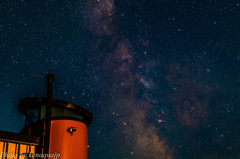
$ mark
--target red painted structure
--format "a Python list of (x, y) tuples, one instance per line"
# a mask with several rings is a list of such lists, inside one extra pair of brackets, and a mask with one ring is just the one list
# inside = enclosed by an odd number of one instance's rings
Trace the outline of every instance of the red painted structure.
[[(49, 153), (52, 154), (56, 152), (57, 153), (61, 154), (60, 159), (87, 159), (87, 155), (88, 143), (87, 138), (88, 140), (88, 135), (87, 126), (83, 123), (77, 121), (69, 120), (55, 120), (51, 122), (51, 127)], [(77, 130), (71, 134), (67, 132), (66, 133), (66, 128), (70, 128), (73, 127)]]
[[(24, 154), (30, 155), (30, 153), (35, 154), (48, 154), (50, 159), (57, 156), (57, 159), (87, 159), (88, 157), (87, 151), (88, 147), (88, 126), (92, 121), (93, 115), (85, 109), (79, 106), (60, 100), (52, 99), (52, 89), (53, 75), (47, 75), (48, 84), (47, 98), (37, 98), (39, 97), (20, 99), (18, 107), (19, 111), (23, 113), (26, 116), (25, 121), (25, 126), (19, 134), (15, 134), (7, 132), (0, 132), (0, 148), (3, 147), (0, 153), (2, 152), (9, 153), (13, 151), (14, 153), (19, 155), (23, 150)], [(6, 159), (6, 156), (0, 156), (0, 159)]]

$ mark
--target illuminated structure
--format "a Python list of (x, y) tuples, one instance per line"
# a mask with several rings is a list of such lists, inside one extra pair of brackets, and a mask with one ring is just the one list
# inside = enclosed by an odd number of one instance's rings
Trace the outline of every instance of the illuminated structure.
[(19, 134), (7, 132), (0, 131), (0, 159), (10, 159), (37, 158), (45, 158), (41, 156), (46, 156), (47, 153), (49, 159), (53, 158), (62, 159), (87, 159), (88, 139), (88, 126), (92, 120), (92, 114), (85, 109), (70, 103), (63, 101), (52, 99), (52, 83), (54, 79), (53, 75), (47, 75), (47, 98), (26, 98), (19, 101), (18, 109), (26, 116), (25, 121), (25, 126)]

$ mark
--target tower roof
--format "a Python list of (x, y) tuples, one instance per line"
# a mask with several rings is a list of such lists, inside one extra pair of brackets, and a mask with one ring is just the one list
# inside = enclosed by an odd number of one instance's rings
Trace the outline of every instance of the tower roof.
[[(76, 118), (72, 115), (68, 113), (68, 114), (69, 115), (52, 117), (52, 119), (60, 119), (64, 117), (79, 120), (87, 124), (88, 126), (92, 121), (93, 115), (87, 110), (81, 107), (71, 103), (64, 101), (55, 99), (51, 99), (52, 107), (55, 108), (59, 108), (63, 110), (70, 111), (73, 113), (77, 114), (82, 116), (82, 119)], [(47, 105), (48, 100), (47, 98), (33, 97), (31, 98), (25, 98), (20, 100), (19, 103), (18, 107), (19, 111), (26, 115), (27, 115), (27, 110), (32, 109), (37, 109), (41, 110), (41, 107)]]

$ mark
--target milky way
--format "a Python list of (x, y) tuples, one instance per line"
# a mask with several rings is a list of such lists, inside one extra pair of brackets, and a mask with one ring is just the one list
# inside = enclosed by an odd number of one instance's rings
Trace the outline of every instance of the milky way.
[[(127, 144), (131, 145), (132, 149), (131, 154), (137, 157), (145, 158), (160, 159), (158, 158), (171, 159), (172, 157), (171, 151), (167, 145), (165, 139), (159, 137), (155, 127), (148, 124), (146, 120), (146, 114), (150, 106), (146, 100), (141, 100), (137, 99), (136, 95), (137, 91), (136, 86), (136, 82), (141, 82), (146, 88), (150, 87), (150, 84), (144, 78), (137, 74), (133, 70), (133, 66), (135, 63), (134, 57), (136, 53), (130, 43), (124, 36), (118, 35), (116, 27), (112, 22), (114, 17), (113, 11), (114, 9), (114, 5), (113, 1), (106, 0), (104, 1), (96, 1), (93, 10), (90, 5), (89, 11), (93, 11), (87, 14), (93, 15), (90, 26), (90, 30), (95, 34), (99, 36), (109, 36), (110, 40), (108, 45), (113, 47), (113, 51), (106, 54), (105, 62), (103, 66), (109, 75), (109, 78), (113, 81), (112, 88), (109, 92), (112, 96), (112, 98), (118, 99), (109, 107), (116, 107), (116, 110), (121, 112), (116, 122), (119, 125), (118, 130), (124, 134)], [(120, 40), (116, 40), (115, 39), (116, 35)], [(111, 41), (115, 41), (115, 44)]]

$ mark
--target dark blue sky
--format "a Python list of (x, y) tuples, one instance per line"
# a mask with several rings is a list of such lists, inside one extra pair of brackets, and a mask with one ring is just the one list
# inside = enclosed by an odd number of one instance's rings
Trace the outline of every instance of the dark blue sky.
[(18, 100), (25, 97), (45, 96), (45, 75), (52, 72), (55, 76), (53, 97), (79, 105), (89, 110), (95, 117), (89, 128), (89, 159), (209, 159), (240, 159), (240, 128), (239, 124), (240, 116), (240, 26), (240, 1), (212, 0), (173, 1), (163, 0), (143, 1), (133, 0), (90, 0), (86, 1), (24, 0), (7, 0), (0, 2), (0, 106), (0, 130), (18, 132), (24, 127), (24, 117), (17, 109)]

